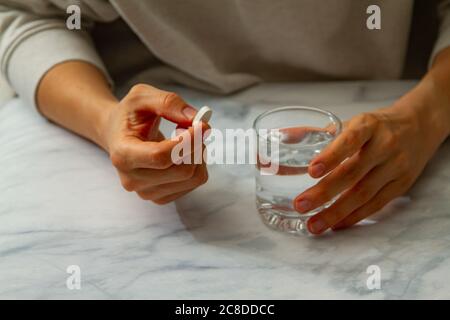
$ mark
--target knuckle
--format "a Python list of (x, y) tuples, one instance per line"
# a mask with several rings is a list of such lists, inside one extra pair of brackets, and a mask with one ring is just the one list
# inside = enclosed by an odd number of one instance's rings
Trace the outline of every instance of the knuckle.
[(128, 95), (125, 99), (125, 106), (129, 108), (133, 107), (134, 106), (140, 106), (142, 101), (142, 95), (136, 92), (132, 92), (132, 93)]
[(174, 104), (178, 102), (180, 98), (179, 97), (176, 93), (172, 92), (168, 92), (164, 94), (162, 104), (164, 108), (169, 108)]
[(395, 134), (389, 133), (385, 138), (384, 143), (384, 147), (389, 150), (392, 150), (397, 148), (398, 146), (398, 140)]
[(129, 164), (126, 155), (126, 150), (123, 148), (118, 148), (113, 151), (112, 151), (110, 155), (110, 159), (114, 167), (115, 167), (122, 170), (128, 169)]
[(144, 84), (137, 84), (133, 86), (130, 91), (131, 94), (141, 94), (148, 91), (148, 90), (152, 88), (151, 86)]
[(360, 119), (361, 123), (365, 125), (370, 126), (377, 124), (379, 122), (379, 118), (375, 115), (374, 114), (369, 112), (366, 112), (361, 114), (361, 118)]
[(344, 180), (348, 182), (356, 182), (354, 181), (358, 180), (360, 173), (359, 175), (359, 170), (356, 169), (356, 168), (352, 168), (348, 170), (347, 171), (344, 176)]
[(346, 148), (353, 146), (353, 145), (358, 143), (359, 139), (359, 131), (354, 129), (348, 129), (344, 138), (344, 143)]
[(155, 197), (155, 193), (151, 191), (147, 191), (145, 192), (137, 192), (138, 196), (142, 199), (148, 201), (154, 201)]
[(362, 123), (362, 130), (367, 131), (371, 131), (375, 128), (379, 126), (380, 121), (379, 117), (372, 113), (365, 113), (363, 114)]
[(122, 168), (124, 164), (124, 163), (123, 159), (121, 155), (115, 152), (110, 154), (110, 159), (114, 167), (118, 168)]
[(130, 192), (135, 191), (136, 187), (136, 184), (134, 180), (127, 176), (122, 176), (121, 178), (121, 182), (122, 186), (126, 191)]
[(339, 179), (345, 182), (349, 182), (353, 181), (358, 178), (361, 174), (365, 167), (365, 156), (363, 152), (359, 151), (339, 164), (336, 168), (338, 175)]
[(350, 182), (354, 181), (358, 179), (360, 175), (360, 168), (359, 170), (356, 166), (350, 165), (348, 161), (347, 161), (342, 164), (342, 177), (343, 181)]

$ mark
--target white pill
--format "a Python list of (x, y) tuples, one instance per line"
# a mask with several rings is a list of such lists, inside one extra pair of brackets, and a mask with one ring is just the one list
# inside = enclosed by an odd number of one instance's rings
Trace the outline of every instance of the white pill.
[(193, 123), (194, 125), (200, 122), (208, 123), (212, 116), (212, 109), (207, 106), (203, 106), (198, 112), (194, 118)]

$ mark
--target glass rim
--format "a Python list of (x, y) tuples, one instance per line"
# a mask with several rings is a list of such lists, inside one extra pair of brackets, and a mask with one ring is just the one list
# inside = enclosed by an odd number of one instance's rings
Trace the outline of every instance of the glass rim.
[(314, 107), (302, 106), (283, 106), (266, 111), (261, 114), (254, 120), (253, 125), (253, 129), (255, 130), (258, 137), (260, 136), (257, 129), (257, 123), (261, 121), (265, 117), (271, 114), (280, 112), (285, 111), (291, 111), (295, 110), (300, 111), (307, 111), (319, 113), (323, 115), (327, 116), (334, 122), (336, 126), (336, 130), (333, 136), (333, 139), (341, 133), (342, 129), (342, 122), (339, 117), (338, 117), (333, 113), (327, 110), (319, 108)]

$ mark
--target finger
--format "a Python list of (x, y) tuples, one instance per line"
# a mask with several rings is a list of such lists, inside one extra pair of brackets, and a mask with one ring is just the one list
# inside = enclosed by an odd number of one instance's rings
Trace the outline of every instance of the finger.
[(317, 132), (327, 132), (334, 136), (337, 129), (335, 123), (331, 123), (324, 128), (316, 127), (302, 126), (285, 128), (279, 129), (281, 135), (280, 139), (282, 143), (290, 144), (299, 143), (306, 138), (308, 133)]
[(295, 199), (294, 204), (296, 210), (302, 213), (306, 213), (309, 211), (321, 206), (337, 196), (345, 190), (353, 186), (359, 181), (371, 170), (376, 166), (383, 162), (388, 158), (388, 154), (384, 150), (380, 150), (381, 146), (373, 138), (369, 143), (364, 146), (361, 150), (337, 166), (332, 172), (321, 179), (318, 183), (301, 194)]
[(399, 183), (396, 181), (392, 181), (388, 184), (381, 190), (368, 202), (354, 211), (344, 219), (331, 228), (335, 231), (343, 229), (348, 228), (375, 213), (383, 208), (387, 204), (392, 200), (401, 194), (399, 191)]
[(388, 183), (393, 180), (392, 175), (392, 166), (386, 165), (380, 165), (372, 170), (360, 181), (353, 187), (343, 193), (334, 204), (308, 219), (308, 228), (311, 233), (316, 234), (320, 234), (338, 223), (347, 217), (348, 215), (359, 207), (363, 205), (375, 196), (379, 190)]
[[(206, 134), (210, 131), (208, 125), (203, 123), (194, 125), (194, 138), (190, 141), (190, 145), (186, 144), (180, 144), (177, 148), (172, 150), (172, 160), (176, 165), (183, 164), (201, 164), (205, 161), (204, 159), (206, 147), (204, 143), (206, 138)], [(179, 135), (184, 133), (187, 129), (177, 129)], [(204, 128), (202, 133), (201, 128)]]
[[(186, 127), (190, 126), (197, 112), (197, 110), (185, 102), (181, 97), (174, 93), (161, 90), (149, 85), (142, 84), (138, 84), (131, 89), (129, 95), (125, 98), (127, 102), (134, 106), (136, 111), (148, 111), (180, 125)], [(144, 106), (145, 110), (141, 110)]]
[(314, 178), (319, 178), (332, 170), (343, 161), (361, 149), (364, 144), (369, 141), (373, 134), (377, 121), (374, 115), (368, 114), (363, 114), (352, 119), (348, 124), (346, 129), (332, 142), (316, 157), (311, 162), (309, 168), (309, 174)]
[(205, 161), (206, 155), (205, 150), (206, 152), (206, 146), (203, 144), (197, 143), (200, 145), (198, 146), (193, 146), (194, 150), (189, 153), (186, 153), (186, 155), (183, 155), (175, 159), (176, 158), (173, 159), (175, 163), (175, 165), (188, 164), (192, 164), (199, 165), (204, 163)]
[(165, 140), (165, 137), (159, 130), (158, 133), (156, 136), (155, 141), (159, 142)]
[(302, 126), (304, 127), (297, 127), (283, 128), (279, 130), (280, 134), (281, 134), (280, 141), (283, 143), (289, 144), (300, 143), (307, 135), (308, 134), (314, 132), (324, 132), (328, 130), (326, 128), (322, 128), (312, 127)]
[(170, 183), (161, 185), (137, 192), (140, 197), (146, 200), (150, 200), (152, 201), (166, 197), (171, 195), (189, 190), (194, 189), (206, 183), (208, 179), (208, 175), (207, 170), (205, 164), (196, 166), (196, 170), (193, 177), (190, 179), (185, 181), (174, 183)]
[[(136, 137), (128, 136), (121, 142), (119, 147), (114, 150), (111, 155), (111, 159), (114, 165), (115, 166), (122, 171), (127, 172), (133, 169), (141, 168), (154, 169), (166, 169), (173, 165), (175, 161), (172, 161), (172, 151), (178, 144), (186, 142), (190, 144), (191, 148), (186, 151), (186, 155), (195, 152), (197, 142), (195, 141), (194, 128), (191, 127), (180, 135), (173, 138), (164, 140), (159, 142), (151, 141), (143, 141)], [(202, 134), (202, 132), (197, 132), (196, 134)], [(206, 128), (205, 125), (202, 130)]]
[(157, 169), (134, 169), (129, 172), (123, 172), (119, 171), (119, 175), (123, 186), (127, 191), (139, 191), (163, 184), (183, 181), (191, 179), (193, 177), (196, 170), (196, 165), (180, 164), (182, 165), (174, 165), (165, 170)]
[(161, 121), (161, 117), (156, 117), (154, 121), (153, 122), (152, 127), (149, 129), (148, 134), (148, 140), (153, 141), (160, 141), (165, 139), (160, 139), (161, 133), (159, 130), (160, 123)]
[[(206, 123), (202, 121), (201, 120), (202, 130), (204, 134), (204, 138), (206, 139), (211, 133), (211, 128), (209, 124), (210, 123)], [(188, 128), (183, 127), (178, 125), (175, 130), (176, 135), (178, 135), (187, 130)]]

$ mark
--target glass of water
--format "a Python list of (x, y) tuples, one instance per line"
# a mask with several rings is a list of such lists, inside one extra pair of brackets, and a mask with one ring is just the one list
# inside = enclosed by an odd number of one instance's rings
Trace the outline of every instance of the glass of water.
[(299, 106), (289, 106), (271, 110), (260, 115), (255, 121), (253, 127), (256, 132), (257, 141), (256, 190), (257, 208), (264, 223), (271, 228), (284, 232), (295, 234), (308, 234), (306, 223), (308, 218), (332, 204), (334, 199), (319, 208), (305, 214), (300, 214), (294, 209), (293, 202), (297, 195), (316, 184), (319, 180), (311, 177), (308, 173), (308, 167), (312, 159), (317, 155), (332, 141), (341, 133), (342, 125), (340, 119), (330, 112), (316, 108)]

